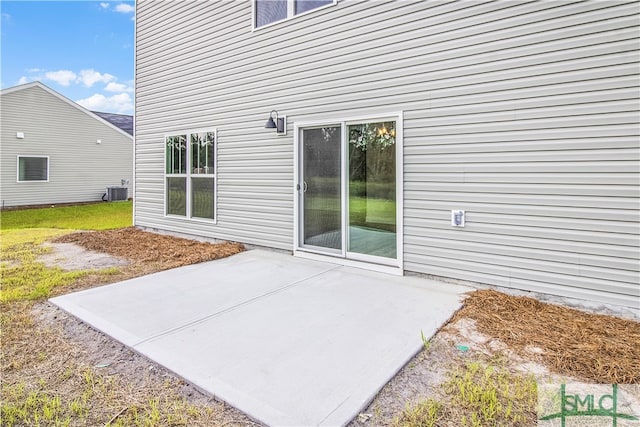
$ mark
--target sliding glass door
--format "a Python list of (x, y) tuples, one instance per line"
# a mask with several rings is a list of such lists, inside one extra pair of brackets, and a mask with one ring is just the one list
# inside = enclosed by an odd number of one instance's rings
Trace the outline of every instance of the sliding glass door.
[(329, 126), (317, 128), (306, 128), (301, 131), (302, 181), (299, 187), (302, 197), (302, 245), (320, 248), (324, 248), (332, 252), (342, 253), (342, 187), (341, 178), (342, 162), (341, 149), (342, 139), (340, 126)]
[(346, 121), (336, 125), (315, 127), (300, 127), (298, 137), (298, 193), (299, 219), (298, 248), (342, 257), (393, 265), (398, 258), (397, 209), (396, 120), (376, 120), (354, 122)]

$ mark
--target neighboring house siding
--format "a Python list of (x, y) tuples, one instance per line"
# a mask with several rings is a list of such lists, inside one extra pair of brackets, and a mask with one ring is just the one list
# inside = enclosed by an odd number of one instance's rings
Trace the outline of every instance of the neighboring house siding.
[[(1, 164), (0, 177), (1, 181), (0, 198), (3, 207), (94, 201), (100, 201), (108, 186), (120, 186), (122, 178), (130, 180), (128, 196), (132, 197), (133, 180), (133, 143), (131, 137), (37, 86), (2, 93), (0, 154)], [(17, 182), (17, 159), (19, 155), (49, 156), (49, 182)], [(16, 139), (16, 132), (24, 132), (24, 139)], [(95, 143), (100, 138), (101, 144)]]
[[(404, 112), (404, 268), (408, 271), (612, 303), (638, 306), (639, 282), (638, 6), (636, 2), (504, 2), (349, 1), (251, 32), (251, 2), (137, 2), (137, 191), (136, 216), (138, 225), (287, 249), (293, 245), (293, 123), (303, 121)], [(163, 134), (175, 130), (211, 127), (218, 129), (218, 224), (210, 225), (163, 217)], [(289, 133), (282, 138), (263, 128), (271, 108), (288, 116)], [(466, 228), (450, 227), (451, 209), (467, 210)]]

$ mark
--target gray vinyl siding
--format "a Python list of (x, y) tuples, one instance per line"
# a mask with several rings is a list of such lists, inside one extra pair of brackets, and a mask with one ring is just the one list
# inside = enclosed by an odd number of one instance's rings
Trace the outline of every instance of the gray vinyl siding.
[[(92, 114), (83, 111), (37, 85), (2, 94), (0, 153), (0, 200), (3, 207), (95, 201), (100, 201), (108, 186), (120, 186), (122, 179), (129, 179), (129, 196), (133, 197), (133, 138), (107, 124)], [(17, 182), (17, 156), (49, 156), (49, 182)], [(25, 139), (16, 139), (16, 132), (24, 132)], [(102, 142), (97, 144), (99, 138)]]
[[(136, 225), (292, 250), (293, 241), (294, 179), (293, 124), (299, 122), (404, 112), (404, 267), (407, 271), (636, 307), (640, 297), (638, 72), (638, 2), (513, 2), (347, 1), (252, 32), (251, 1), (191, 2), (163, 2), (137, 1), (136, 142)], [(210, 127), (218, 129), (218, 196), (217, 225), (164, 217), (163, 134), (176, 130)], [(272, 108), (288, 116), (289, 130), (284, 138), (263, 127)], [(450, 227), (450, 210), (467, 210), (466, 228)]]

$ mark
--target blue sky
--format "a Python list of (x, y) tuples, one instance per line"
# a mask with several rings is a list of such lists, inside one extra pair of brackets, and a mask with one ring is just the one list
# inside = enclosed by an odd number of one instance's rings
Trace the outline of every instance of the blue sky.
[(3, 89), (20, 84), (38, 80), (61, 94), (91, 110), (133, 115), (134, 44), (134, 1), (9, 1), (1, 0), (0, 4), (1, 24), (1, 64), (0, 85)]

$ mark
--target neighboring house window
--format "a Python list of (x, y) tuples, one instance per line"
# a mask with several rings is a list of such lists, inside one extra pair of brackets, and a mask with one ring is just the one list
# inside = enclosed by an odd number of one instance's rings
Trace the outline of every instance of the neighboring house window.
[(47, 182), (49, 179), (49, 157), (45, 156), (18, 156), (18, 176), (17, 178), (18, 182), (23, 182), (36, 181)]
[(254, 0), (254, 8), (255, 16), (254, 23), (256, 28), (270, 24), (279, 21), (319, 8), (323, 6), (335, 4), (336, 0)]
[(208, 130), (179, 133), (165, 136), (166, 164), (166, 214), (202, 219), (215, 220), (216, 172), (215, 166), (216, 140), (215, 130)]

